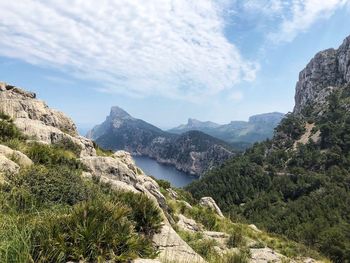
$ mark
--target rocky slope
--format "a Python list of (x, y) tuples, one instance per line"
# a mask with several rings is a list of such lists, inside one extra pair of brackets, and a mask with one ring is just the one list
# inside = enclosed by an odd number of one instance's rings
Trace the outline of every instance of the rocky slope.
[(177, 169), (193, 175), (200, 175), (209, 170), (215, 166), (219, 165), (234, 155), (233, 149), (224, 142), (198, 131), (192, 131), (179, 135), (172, 134), (164, 131), (142, 120), (134, 118), (126, 112), (118, 107), (112, 107), (110, 114), (103, 123), (95, 127), (89, 132), (87, 136), (92, 139), (103, 148), (114, 150), (125, 150), (130, 152), (135, 155), (142, 155), (150, 157), (160, 162), (175, 166)]
[(254, 143), (260, 141), (262, 141), (273, 136), (274, 129), (283, 118), (284, 114), (276, 112), (268, 113), (251, 116), (248, 121), (233, 121), (228, 124), (221, 125), (211, 122), (203, 122), (193, 119), (189, 119), (187, 124), (184, 124), (177, 127), (169, 130), (169, 132), (180, 134), (188, 131), (195, 130), (201, 131), (212, 136), (220, 139), (232, 144), (232, 145), (237, 147), (240, 143), (244, 149), (245, 148)]
[(348, 204), (350, 200), (349, 182), (350, 178), (350, 110), (350, 37), (347, 37), (337, 50), (329, 49), (318, 53), (301, 72), (296, 86), (295, 105), (293, 113), (287, 114), (278, 126), (272, 140), (256, 144), (241, 156), (233, 158), (221, 167), (208, 173), (204, 178), (191, 184), (187, 189), (197, 198), (204, 196), (212, 196), (225, 211), (244, 218), (262, 228), (272, 232), (285, 235), (289, 238), (302, 242), (331, 258), (333, 262), (348, 262), (350, 258), (350, 231), (343, 231), (349, 228), (350, 222), (349, 218), (350, 210)]

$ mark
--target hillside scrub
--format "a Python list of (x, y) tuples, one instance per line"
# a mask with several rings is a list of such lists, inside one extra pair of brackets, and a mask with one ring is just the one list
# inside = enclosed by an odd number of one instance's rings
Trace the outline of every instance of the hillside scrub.
[[(350, 151), (350, 113), (348, 109), (348, 89), (331, 94), (322, 115), (314, 114), (307, 116), (289, 114), (276, 129), (275, 139), (256, 144), (243, 155), (234, 158), (222, 166), (209, 172), (200, 180), (193, 183), (186, 188), (198, 199), (203, 196), (213, 196), (225, 213), (235, 220), (241, 220), (256, 224), (259, 228), (282, 235), (316, 249), (336, 262), (345, 262), (350, 260)], [(303, 125), (308, 122), (315, 122), (315, 129), (320, 129), (320, 139), (317, 143), (311, 140), (305, 144), (299, 144), (295, 150), (292, 147), (295, 140), (299, 139), (304, 132)]]
[(15, 127), (11, 119), (1, 115), (0, 126), (0, 133), (1, 143), (20, 149), (30, 157), (35, 164), (30, 167), (21, 169), (18, 175), (5, 174), (0, 184), (0, 262), (17, 262), (21, 263), (34, 262), (51, 262), (84, 261), (91, 262), (100, 261), (123, 262), (140, 257), (153, 258), (158, 254), (151, 242), (152, 236), (159, 231), (162, 220), (160, 209), (149, 198), (142, 194), (112, 190), (110, 185), (101, 183), (98, 179), (91, 180), (83, 179), (81, 173), (85, 169), (77, 158), (78, 150), (75, 146), (68, 142), (63, 142), (56, 145), (46, 145), (27, 141)]

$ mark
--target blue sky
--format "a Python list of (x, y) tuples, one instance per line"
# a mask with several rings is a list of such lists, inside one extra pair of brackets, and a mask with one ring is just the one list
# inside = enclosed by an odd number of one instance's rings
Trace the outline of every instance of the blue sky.
[(38, 1), (34, 0), (11, 1), (0, 0), (0, 80), (34, 91), (51, 106), (68, 114), (84, 130), (104, 120), (111, 106), (118, 105), (136, 117), (141, 118), (163, 128), (168, 128), (186, 122), (188, 117), (224, 123), (234, 120), (244, 120), (254, 114), (274, 111), (287, 112), (292, 110), (294, 102), (294, 91), (299, 72), (318, 51), (328, 48), (337, 48), (345, 37), (350, 35), (350, 0), (220, 0), (202, 0), (198, 1), (182, 0), (101, 0), (97, 1), (59, 0)]

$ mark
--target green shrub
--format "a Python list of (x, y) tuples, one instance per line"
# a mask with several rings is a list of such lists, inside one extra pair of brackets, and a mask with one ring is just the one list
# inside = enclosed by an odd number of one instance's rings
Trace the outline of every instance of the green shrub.
[(189, 216), (193, 218), (195, 221), (199, 222), (208, 230), (215, 231), (219, 230), (218, 227), (218, 220), (216, 214), (211, 210), (207, 208), (199, 207), (192, 207), (194, 208), (189, 211), (188, 212)]
[(127, 207), (119, 203), (101, 199), (96, 199), (80, 203), (74, 206), (72, 211), (57, 215), (57, 213), (48, 213), (39, 220), (36, 221), (32, 235), (33, 251), (33, 258), (35, 262), (58, 262), (77, 261), (81, 260), (89, 262), (103, 262), (110, 260), (117, 262), (125, 262), (129, 260), (140, 256), (147, 257), (152, 257), (155, 255), (150, 241), (135, 233), (132, 223), (128, 218), (130, 211)]
[(214, 247), (218, 245), (216, 241), (212, 239), (201, 239), (195, 242), (191, 242), (190, 245), (196, 252), (206, 259), (210, 259), (211, 257), (215, 256), (216, 252)]
[(114, 199), (119, 201), (125, 205), (129, 206), (131, 208), (131, 212), (129, 216), (131, 220), (135, 222), (135, 227), (136, 231), (146, 234), (148, 236), (152, 235), (160, 230), (162, 221), (163, 221), (161, 213), (159, 209), (156, 204), (145, 195), (143, 194), (138, 194), (130, 192), (121, 192), (114, 195)]
[(245, 244), (245, 240), (244, 240), (242, 228), (238, 228), (236, 229), (231, 231), (229, 238), (227, 242), (227, 245), (229, 248), (240, 247)]
[(70, 167), (74, 169), (78, 169), (82, 167), (82, 164), (77, 160), (75, 154), (70, 151), (65, 150), (54, 146), (37, 143), (31, 143), (25, 153), (34, 163), (39, 164), (52, 166), (55, 165), (65, 165)]
[(0, 200), (0, 211), (6, 211), (27, 212), (58, 204), (73, 205), (81, 201), (88, 199), (91, 190), (81, 177), (79, 171), (70, 169), (67, 167), (60, 167), (60, 170), (55, 167), (33, 166), (22, 171), (17, 176), (7, 176), (6, 180), (7, 184), (1, 185), (0, 190), (1, 195)]
[(164, 188), (162, 189), (166, 189), (171, 188), (171, 186), (170, 182), (167, 181), (162, 179), (157, 179), (154, 177), (151, 178), (153, 179), (158, 183), (159, 187)]
[(221, 262), (224, 263), (247, 263), (249, 262), (249, 258), (246, 253), (242, 252), (244, 253), (240, 252), (242, 253), (238, 253), (226, 254), (223, 258)]
[(67, 138), (63, 138), (54, 144), (53, 145), (55, 148), (70, 151), (76, 155), (77, 156), (79, 156), (82, 149), (79, 145), (75, 143), (71, 140)]
[(33, 262), (31, 255), (30, 230), (28, 226), (24, 227), (19, 227), (17, 219), (7, 215), (2, 214), (0, 217), (0, 262), (7, 263), (22, 263)]
[(23, 137), (22, 136), (21, 132), (18, 129), (13, 123), (12, 119), (9, 117), (5, 115), (2, 115), (7, 117), (1, 117), (0, 115), (0, 141), (6, 141), (12, 139), (19, 138)]

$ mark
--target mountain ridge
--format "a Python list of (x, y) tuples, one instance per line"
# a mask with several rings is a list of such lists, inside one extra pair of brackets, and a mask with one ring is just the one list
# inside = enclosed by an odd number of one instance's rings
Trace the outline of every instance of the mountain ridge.
[[(177, 169), (190, 174), (199, 176), (206, 171), (211, 169), (215, 166), (219, 165), (234, 155), (235, 153), (234, 149), (225, 142), (199, 131), (195, 132), (188, 132), (181, 135), (173, 134), (162, 130), (153, 125), (142, 120), (132, 117), (123, 110), (116, 106), (111, 109), (110, 114), (102, 124), (96, 126), (87, 134), (88, 138), (95, 140), (95, 142), (105, 148), (114, 150), (121, 149), (128, 151), (135, 155), (143, 155), (152, 158), (161, 163), (172, 165)], [(113, 112), (115, 108), (118, 111), (118, 115)]]
[(265, 113), (250, 116), (248, 121), (232, 121), (227, 124), (218, 124), (213, 122), (207, 121), (204, 122), (189, 118), (187, 124), (183, 124), (171, 129), (166, 131), (173, 133), (178, 134), (191, 130), (198, 130), (232, 144), (237, 143), (246, 143), (249, 145), (272, 137), (274, 129), (283, 117), (284, 115), (283, 113), (275, 112)]

